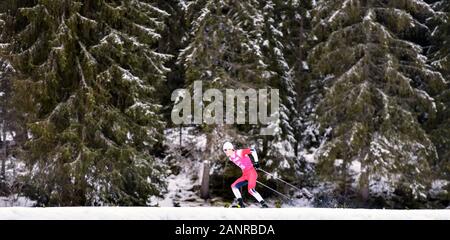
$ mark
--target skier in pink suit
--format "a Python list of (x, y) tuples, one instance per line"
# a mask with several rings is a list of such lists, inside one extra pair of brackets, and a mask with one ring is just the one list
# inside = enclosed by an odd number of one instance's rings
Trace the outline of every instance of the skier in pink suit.
[[(223, 150), (228, 158), (242, 170), (242, 176), (235, 181), (231, 186), (233, 192), (236, 198), (237, 202), (236, 207), (244, 208), (245, 206), (239, 188), (243, 186), (248, 185), (248, 192), (260, 203), (263, 208), (267, 208), (267, 205), (259, 193), (255, 189), (256, 185), (257, 173), (254, 167), (259, 168), (258, 158), (256, 152), (252, 149), (248, 148), (244, 149), (235, 150), (233, 144), (227, 141), (223, 146)], [(250, 154), (253, 158), (255, 163), (252, 162), (249, 156)]]

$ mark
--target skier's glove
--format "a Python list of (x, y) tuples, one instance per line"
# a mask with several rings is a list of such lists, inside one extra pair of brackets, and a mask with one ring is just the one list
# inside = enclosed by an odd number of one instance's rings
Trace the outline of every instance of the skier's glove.
[(261, 168), (260, 167), (259, 163), (258, 162), (254, 162), (253, 166), (257, 169)]

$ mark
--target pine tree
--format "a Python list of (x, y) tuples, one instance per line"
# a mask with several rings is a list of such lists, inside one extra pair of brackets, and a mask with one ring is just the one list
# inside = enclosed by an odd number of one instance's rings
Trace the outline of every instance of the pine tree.
[(316, 113), (311, 115), (311, 126), (318, 126), (317, 130), (326, 136), (315, 153), (318, 160), (317, 170), (320, 175), (331, 181), (339, 184), (338, 190), (345, 195), (355, 189), (364, 202), (370, 196), (383, 195), (388, 199), (395, 194), (402, 201), (424, 199), (430, 186), (432, 178), (431, 166), (437, 158), (435, 147), (422, 127), (426, 120), (435, 118), (437, 109), (433, 98), (444, 86), (444, 80), (441, 74), (432, 70), (420, 44), (427, 45), (432, 31), (423, 23), (435, 13), (426, 2), (407, 0), (397, 1), (370, 1), (348, 0), (345, 1), (317, 1), (313, 16), (313, 38), (317, 38), (317, 44), (309, 55), (310, 61), (319, 91), (316, 95), (318, 103), (315, 107)]
[(152, 5), (151, 1), (137, 0), (97, 1), (40, 0), (19, 8), (15, 29), (16, 33), (10, 47), (14, 67), (20, 72), (15, 90), (22, 101), (19, 107), (26, 114), (30, 136), (24, 148), (24, 158), (29, 169), (28, 194), (37, 199), (40, 205), (145, 205), (150, 195), (157, 195), (162, 185), (160, 178), (163, 174), (163, 167), (155, 157), (161, 144), (163, 124), (159, 112), (160, 106), (153, 96), (168, 70), (162, 65), (170, 56), (154, 51), (160, 38), (159, 31), (165, 27), (162, 21), (168, 14)]

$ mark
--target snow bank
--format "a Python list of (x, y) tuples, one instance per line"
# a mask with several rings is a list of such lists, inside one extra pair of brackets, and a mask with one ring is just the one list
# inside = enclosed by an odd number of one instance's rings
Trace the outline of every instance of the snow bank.
[(12, 207), (10, 208), (0, 208), (0, 219), (39, 220), (103, 220), (202, 220), (310, 220), (319, 220), (323, 219), (332, 220), (417, 220), (422, 219), (426, 220), (431, 219), (450, 220), (450, 210), (387, 210), (355, 209), (335, 209), (313, 208), (271, 208), (267, 209), (255, 208), (237, 209), (233, 208), (211, 207), (175, 208), (131, 207), (71, 207), (49, 208), (36, 208)]

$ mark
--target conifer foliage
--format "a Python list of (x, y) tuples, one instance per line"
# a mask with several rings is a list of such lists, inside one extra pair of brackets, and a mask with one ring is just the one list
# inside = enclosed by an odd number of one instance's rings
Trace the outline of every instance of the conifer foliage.
[[(448, 206), (450, 187), (450, 64), (450, 0), (169, 0), (4, 0), (0, 5), (0, 128), (16, 146), (9, 154), (28, 170), (17, 179), (23, 194), (46, 206), (95, 205), (148, 205), (150, 198), (164, 193), (167, 173), (177, 174), (182, 167), (196, 185), (197, 167), (205, 160), (211, 161), (211, 196), (224, 193), (216, 190), (237, 177), (227, 166), (221, 147), (225, 141), (232, 141), (237, 148), (256, 147), (261, 167), (299, 187), (311, 188), (318, 206), (396, 207), (401, 208)], [(248, 123), (249, 103), (245, 107), (247, 124), (225, 124), (202, 121), (178, 125), (170, 120), (174, 103), (171, 92), (178, 87), (190, 90), (192, 107), (204, 111), (212, 100), (191, 98), (213, 88), (226, 95), (226, 89), (278, 89), (280, 94), (280, 110), (269, 125), (275, 135), (260, 134), (265, 125)], [(258, 179), (283, 193), (296, 194), (267, 177)], [(0, 193), (8, 192), (4, 171), (0, 167)], [(196, 81), (202, 81), (202, 92), (193, 93)], [(234, 118), (239, 108), (234, 101)], [(7, 158), (0, 154), (0, 164)], [(270, 192), (260, 192), (270, 197)]]
[(405, 0), (401, 1), (369, 1), (348, 0), (344, 1), (318, 1), (315, 9), (313, 23), (313, 33), (318, 42), (310, 54), (310, 61), (320, 89), (321, 99), (318, 103), (316, 121), (323, 132), (329, 129), (329, 139), (320, 146), (318, 154), (318, 173), (339, 184), (339, 190), (347, 195), (351, 195), (352, 189), (365, 200), (369, 194), (376, 195), (381, 192), (389, 196), (395, 193), (412, 199), (425, 199), (427, 192), (431, 185), (431, 166), (437, 158), (436, 149), (430, 138), (420, 125), (429, 119), (435, 118), (437, 113), (435, 97), (444, 87), (444, 78), (428, 64), (428, 59), (424, 54), (423, 45), (427, 44), (431, 36), (431, 30), (424, 24), (426, 19), (433, 16), (434, 12), (432, 8), (422, 1)]
[(433, 8), (436, 12), (434, 19), (437, 25), (432, 34), (433, 46), (431, 55), (432, 61), (432, 65), (442, 73), (447, 82), (447, 86), (443, 92), (437, 97), (438, 103), (438, 114), (436, 122), (436, 126), (432, 131), (433, 139), (439, 154), (439, 160), (438, 164), (440, 168), (439, 172), (446, 176), (447, 180), (449, 178), (450, 162), (448, 159), (450, 159), (450, 133), (450, 37), (450, 1), (439, 1), (433, 4)]
[(12, 52), (12, 61), (21, 74), (16, 83), (19, 98), (29, 99), (28, 105), (22, 104), (21, 108), (28, 113), (27, 125), (29, 138), (24, 147), (24, 159), (29, 171), (28, 179), (29, 193), (35, 195), (40, 205), (145, 205), (149, 196), (157, 194), (161, 186), (159, 178), (163, 173), (154, 153), (160, 144), (164, 124), (159, 114), (159, 106), (152, 97), (168, 70), (162, 64), (170, 57), (154, 50), (160, 36), (158, 32), (164, 27), (164, 19), (168, 14), (152, 5), (150, 1), (136, 0), (98, 1), (41, 0), (18, 7), (16, 18), (16, 34), (8, 49)]

